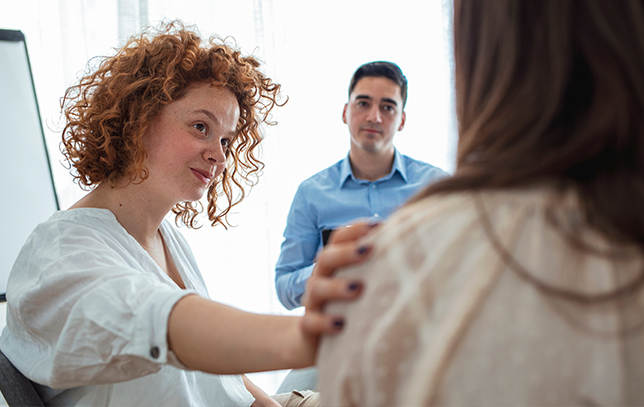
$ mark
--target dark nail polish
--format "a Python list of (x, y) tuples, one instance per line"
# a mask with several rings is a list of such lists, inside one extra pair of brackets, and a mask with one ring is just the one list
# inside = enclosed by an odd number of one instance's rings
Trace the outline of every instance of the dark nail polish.
[(369, 246), (360, 246), (357, 250), (358, 254), (360, 255), (364, 255), (368, 253), (371, 249), (371, 247)]
[(349, 284), (348, 289), (348, 290), (352, 292), (360, 289), (362, 285), (360, 282), (353, 282)]
[(334, 328), (338, 329), (339, 330), (343, 328), (344, 326), (344, 320), (340, 319), (335, 319), (333, 323)]

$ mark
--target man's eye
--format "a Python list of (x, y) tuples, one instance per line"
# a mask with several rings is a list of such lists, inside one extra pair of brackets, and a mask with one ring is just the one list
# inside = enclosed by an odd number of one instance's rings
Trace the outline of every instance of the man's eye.
[(193, 125), (194, 128), (203, 133), (206, 133), (206, 128), (205, 124), (201, 123), (197, 123)]
[(386, 111), (391, 112), (395, 110), (393, 106), (387, 105), (386, 105), (382, 108)]

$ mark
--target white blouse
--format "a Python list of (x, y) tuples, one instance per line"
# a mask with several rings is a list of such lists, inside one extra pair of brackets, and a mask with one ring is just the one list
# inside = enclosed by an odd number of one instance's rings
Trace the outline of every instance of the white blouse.
[(162, 223), (160, 230), (174, 262), (186, 286), (186, 290), (180, 289), (121, 225), (108, 209), (80, 208), (55, 213), (49, 220), (38, 226), (30, 236), (18, 256), (9, 278), (7, 290), (7, 324), (0, 338), (0, 348), (19, 370), (38, 385), (38, 390), (47, 405), (162, 406), (250, 406), (254, 400), (239, 375), (221, 376), (186, 370), (167, 346), (167, 323), (170, 312), (176, 302), (185, 295), (196, 293), (207, 298), (208, 292), (187, 242), (167, 220)]
[[(338, 273), (343, 277), (364, 279), (366, 287), (359, 301), (329, 305), (327, 312), (347, 315), (343, 333), (323, 339), (319, 355), (319, 389), (325, 406), (461, 406), (644, 405), (644, 295), (641, 288), (625, 300), (589, 305), (549, 295), (515, 271), (521, 268), (544, 284), (586, 295), (605, 293), (634, 280), (644, 272), (644, 258), (638, 249), (613, 244), (585, 225), (574, 194), (559, 195), (545, 187), (520, 190), (453, 194), (428, 198), (398, 211), (369, 239), (375, 244), (369, 261)], [(510, 256), (505, 260), (492, 243), (496, 238)], [(575, 245), (575, 239), (587, 246), (587, 251)]]

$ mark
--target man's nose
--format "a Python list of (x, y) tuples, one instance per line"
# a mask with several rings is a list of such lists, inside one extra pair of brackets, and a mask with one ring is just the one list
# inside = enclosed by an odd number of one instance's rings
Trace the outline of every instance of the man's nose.
[(379, 108), (378, 106), (372, 106), (370, 110), (369, 111), (367, 119), (368, 121), (376, 123), (380, 123), (381, 121), (381, 117), (380, 113)]

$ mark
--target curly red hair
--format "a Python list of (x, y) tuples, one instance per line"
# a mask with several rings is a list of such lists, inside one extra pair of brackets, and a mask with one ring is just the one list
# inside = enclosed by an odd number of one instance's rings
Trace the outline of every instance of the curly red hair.
[[(87, 190), (105, 181), (115, 186), (117, 181), (142, 182), (149, 176), (145, 165), (146, 153), (142, 141), (143, 135), (162, 108), (182, 96), (190, 85), (205, 82), (225, 87), (233, 92), (239, 104), (240, 114), (235, 137), (227, 151), (227, 165), (220, 179), (211, 185), (207, 193), (207, 215), (213, 226), (218, 223), (228, 226), (227, 215), (231, 208), (242, 201), (246, 194), (246, 188), (255, 185), (263, 164), (255, 155), (261, 139), (260, 128), (262, 124), (272, 125), (270, 113), (274, 107), (283, 105), (278, 102), (280, 87), (259, 70), (260, 63), (252, 56), (243, 56), (235, 47), (218, 37), (203, 41), (195, 30), (187, 28), (180, 22), (174, 21), (130, 39), (115, 55), (102, 59), (97, 69), (80, 79), (79, 83), (67, 89), (61, 103), (67, 121), (63, 131), (61, 150), (70, 164), (74, 180)], [(197, 228), (196, 216), (204, 209), (200, 202), (180, 202), (172, 210), (177, 220), (192, 228)], [(216, 199), (225, 195), (226, 204), (218, 206)]]

